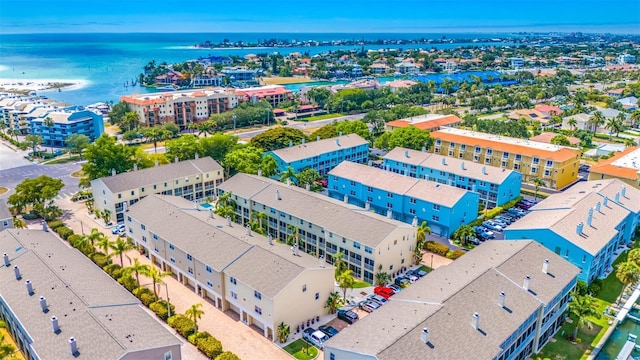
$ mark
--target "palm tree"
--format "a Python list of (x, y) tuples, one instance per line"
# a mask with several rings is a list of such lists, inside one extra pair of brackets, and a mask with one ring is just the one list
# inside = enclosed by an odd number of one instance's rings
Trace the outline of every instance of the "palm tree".
[[(390, 282), (391, 278), (389, 274), (386, 272), (378, 271), (375, 275), (375, 281), (377, 285), (383, 286)], [(381, 265), (379, 269), (380, 270), (381, 270)]]
[(206, 137), (207, 135), (212, 133), (213, 129), (212, 123), (208, 121), (204, 121), (204, 122), (197, 124), (198, 135), (199, 137), (202, 133)]
[(418, 246), (421, 250), (423, 246), (427, 235), (431, 234), (431, 230), (426, 221), (423, 221), (417, 228), (417, 234), (416, 234)]
[(577, 338), (579, 328), (581, 328), (585, 326), (590, 329), (592, 324), (589, 318), (591, 316), (599, 318), (600, 314), (597, 309), (597, 304), (594, 300), (594, 298), (589, 295), (580, 296), (575, 291), (572, 295), (573, 299), (569, 306), (569, 313), (575, 317), (574, 321), (576, 322), (573, 334), (573, 339)]
[(286, 171), (281, 174), (280, 181), (285, 182), (288, 180), (294, 183), (297, 182), (297, 175), (294, 169), (290, 166), (288, 166), (286, 170)]
[[(267, 227), (263, 227), (263, 224), (266, 225), (266, 222), (268, 218), (267, 214), (263, 212), (259, 212), (253, 211), (251, 213), (251, 219), (252, 219), (258, 222), (259, 228), (264, 229)], [(264, 220), (264, 224), (263, 222)]]
[(171, 275), (171, 272), (166, 272), (159, 270), (154, 266), (150, 266), (149, 269), (144, 271), (143, 274), (145, 275), (152, 280), (154, 291), (156, 298), (158, 297), (157, 289), (156, 284), (164, 284), (163, 278), (169, 275)]
[(353, 270), (346, 270), (339, 274), (339, 275), (337, 279), (339, 286), (343, 291), (343, 299), (346, 303), (346, 292), (348, 288), (352, 289), (356, 281), (352, 274), (353, 274)]
[(133, 264), (130, 266), (123, 269), (123, 274), (126, 276), (130, 276), (135, 273), (136, 283), (137, 281), (137, 286), (140, 287), (140, 283), (139, 276), (141, 273), (144, 274), (149, 272), (150, 268), (150, 266), (146, 264), (143, 264), (139, 262), (138, 258), (134, 258)]
[(532, 181), (535, 186), (534, 201), (535, 202), (537, 202), (537, 197), (539, 189), (541, 186), (545, 186), (546, 185), (544, 181), (545, 180), (543, 180), (539, 178), (534, 178)]
[(462, 225), (452, 234), (452, 238), (457, 241), (460, 241), (463, 245), (464, 246), (468, 245), (468, 243), (469, 239), (475, 235), (475, 232), (471, 226), (467, 225)]
[(616, 276), (624, 285), (617, 302), (619, 302), (628, 286), (637, 282), (640, 280), (640, 268), (635, 262), (631, 261), (627, 261), (618, 265), (616, 272)]
[(619, 137), (619, 133), (625, 131), (626, 129), (624, 122), (626, 119), (624, 113), (620, 112), (616, 117), (612, 118), (607, 121), (606, 128), (610, 130), (612, 133), (616, 133), (616, 137)]
[(332, 291), (329, 295), (324, 307), (328, 310), (329, 314), (334, 314), (338, 308), (343, 304), (342, 300), (340, 297), (338, 292)]
[(588, 122), (591, 126), (592, 127), (592, 131), (595, 135), (597, 128), (605, 123), (605, 119), (604, 116), (601, 111), (595, 111), (589, 119)]
[(112, 242), (109, 237), (105, 236), (101, 234), (100, 239), (99, 237), (96, 243), (97, 247), (102, 250), (106, 256), (110, 256), (109, 250), (112, 246)]
[(108, 225), (110, 221), (111, 217), (111, 211), (107, 209), (105, 209), (98, 213), (97, 212), (98, 217), (100, 217), (105, 223), (105, 225)]
[(339, 275), (347, 269), (347, 265), (344, 261), (343, 256), (343, 252), (339, 251), (332, 255), (332, 263), (335, 267), (334, 276), (335, 279), (338, 280)]
[(191, 319), (194, 323), (194, 333), (197, 333), (197, 321), (203, 317), (204, 311), (201, 309), (203, 304), (199, 303), (193, 305), (185, 311), (185, 316), (186, 316)]
[(634, 110), (631, 114), (630, 116), (631, 126), (634, 127), (639, 123), (640, 123), (640, 110)]
[(136, 112), (131, 111), (126, 113), (125, 114), (122, 119), (120, 125), (124, 126), (129, 131), (138, 126), (140, 121), (140, 117), (138, 113)]
[(92, 228), (90, 234), (87, 235), (87, 237), (91, 245), (91, 246), (95, 246), (101, 239), (105, 238), (104, 234), (101, 232), (96, 228)]
[(287, 341), (290, 334), (290, 326), (282, 322), (277, 326), (278, 338), (280, 342), (280, 343), (284, 343)]
[(122, 268), (123, 266), (124, 268), (123, 259), (123, 254), (130, 250), (134, 249), (134, 248), (133, 244), (129, 241), (122, 238), (120, 238), (114, 242), (111, 243), (109, 247), (113, 250), (113, 255), (115, 255), (119, 256)]
[(635, 248), (631, 250), (630, 250), (627, 256), (627, 260), (628, 262), (632, 262), (639, 266), (640, 268), (640, 248)]
[(168, 139), (173, 135), (170, 131), (163, 128), (159, 126), (156, 126), (148, 128), (144, 131), (144, 135), (147, 139), (147, 141), (153, 142), (154, 146), (154, 152), (157, 153), (157, 142)]
[(577, 120), (573, 117), (569, 119), (567, 123), (570, 127), (572, 131), (575, 131), (577, 127)]
[[(45, 117), (43, 121), (43, 125), (47, 127), (49, 132), (50, 133), (51, 133), (51, 129), (54, 125), (54, 121), (51, 117), (47, 116), (48, 117)], [(53, 154), (53, 150), (52, 148), (52, 152)]]

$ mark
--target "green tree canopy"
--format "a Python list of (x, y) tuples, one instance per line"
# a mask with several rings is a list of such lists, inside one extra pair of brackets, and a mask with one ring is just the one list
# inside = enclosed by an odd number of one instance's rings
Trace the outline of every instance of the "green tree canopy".
[(433, 145), (433, 139), (427, 130), (421, 130), (413, 126), (408, 126), (410, 127), (399, 128), (389, 132), (385, 133), (378, 138), (375, 143), (376, 147), (381, 149), (390, 150), (396, 147), (402, 147), (416, 150), (420, 150), (424, 147), (428, 148)]
[(335, 128), (338, 134), (342, 133), (343, 135), (352, 134), (354, 133), (358, 135), (367, 140), (371, 140), (371, 134), (367, 125), (365, 122), (358, 120), (352, 121), (341, 121), (336, 123)]
[(224, 159), (224, 165), (228, 170), (230, 175), (239, 172), (251, 174), (257, 174), (259, 168), (262, 163), (262, 151), (254, 146), (249, 145), (240, 147), (227, 153)]
[(309, 136), (309, 140), (311, 141), (315, 141), (319, 138), (320, 140), (325, 139), (332, 138), (338, 136), (338, 132), (337, 132), (335, 124), (328, 124), (326, 125), (321, 127), (317, 129)]
[(15, 193), (9, 196), (8, 200), (8, 204), (18, 212), (22, 212), (25, 207), (32, 206), (35, 211), (42, 217), (48, 208), (53, 206), (53, 200), (64, 186), (64, 184), (62, 180), (49, 177), (44, 174), (36, 178), (27, 178), (15, 187)]
[(555, 136), (550, 140), (551, 144), (566, 146), (571, 146), (571, 144), (568, 138), (564, 135), (563, 135), (560, 134)]
[(34, 156), (37, 151), (37, 147), (41, 144), (43, 143), (43, 139), (40, 135), (29, 134), (25, 136), (24, 142), (25, 146), (32, 148), (34, 154)]
[(180, 137), (172, 140), (166, 141), (165, 145), (166, 149), (166, 153), (169, 160), (173, 162), (176, 157), (180, 160), (194, 159), (196, 154), (200, 150), (199, 147), (198, 138), (193, 135), (184, 135)]
[(90, 142), (90, 138), (83, 134), (71, 134), (66, 138), (65, 143), (68, 148), (69, 148), (70, 152), (79, 154), (82, 160), (82, 151), (88, 146)]
[(202, 156), (209, 156), (220, 163), (222, 163), (226, 155), (238, 145), (238, 138), (232, 135), (228, 135), (221, 133), (216, 133), (209, 137), (201, 138), (199, 141), (199, 146)]
[(87, 161), (81, 168), (90, 181), (102, 177), (111, 176), (113, 169), (117, 174), (131, 170), (134, 164), (133, 155), (134, 150), (122, 144), (117, 144), (115, 138), (110, 136), (105, 133), (98, 138), (94, 144), (89, 144), (84, 152)]
[(265, 151), (271, 151), (287, 147), (289, 146), (290, 142), (294, 145), (299, 145), (306, 136), (301, 130), (287, 127), (278, 127), (266, 131), (254, 137), (250, 140), (250, 144), (255, 147), (262, 149)]
[(126, 113), (130, 112), (130, 110), (129, 105), (125, 102), (120, 102), (112, 106), (110, 111), (109, 112), (109, 120), (112, 125), (116, 124), (120, 124)]

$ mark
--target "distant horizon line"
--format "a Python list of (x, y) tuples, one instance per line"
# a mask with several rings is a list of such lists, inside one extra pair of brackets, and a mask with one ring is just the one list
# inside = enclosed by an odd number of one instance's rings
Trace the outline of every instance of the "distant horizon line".
[(4, 35), (25, 35), (74, 34), (275, 34), (285, 34), (289, 35), (294, 34), (374, 34), (413, 34), (411, 35), (423, 34), (427, 35), (432, 34), (457, 34), (500, 35), (519, 34), (523, 33), (530, 34), (563, 34), (580, 33), (588, 35), (602, 35), (606, 34), (619, 35), (629, 35), (638, 36), (640, 33), (609, 31), (584, 31), (576, 30), (572, 31), (564, 30), (548, 30), (544, 31), (540, 30), (482, 31), (475, 31), (471, 30), (463, 31), (435, 31), (431, 30), (429, 31), (391, 31), (387, 32), (373, 31), (347, 31), (339, 32), (317, 31), (310, 31), (302, 32), (298, 31), (286, 32), (276, 31), (278, 32), (258, 31), (232, 31), (228, 32), (214, 31), (193, 32), (191, 31), (83, 31), (79, 32), (69, 31), (27, 32), (12, 32), (2, 34)]

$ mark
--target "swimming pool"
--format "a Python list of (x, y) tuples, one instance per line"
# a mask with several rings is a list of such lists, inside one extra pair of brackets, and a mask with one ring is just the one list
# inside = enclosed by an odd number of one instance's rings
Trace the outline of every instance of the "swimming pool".
[(202, 203), (204, 204), (200, 204), (200, 206), (206, 209), (209, 209), (213, 207), (211, 204), (207, 203)]
[[(616, 358), (616, 357), (622, 349), (627, 340), (629, 334), (632, 334), (640, 336), (640, 324), (629, 318), (626, 318), (613, 332), (596, 358), (596, 360), (611, 360)], [(631, 354), (635, 357), (640, 354), (637, 350)]]

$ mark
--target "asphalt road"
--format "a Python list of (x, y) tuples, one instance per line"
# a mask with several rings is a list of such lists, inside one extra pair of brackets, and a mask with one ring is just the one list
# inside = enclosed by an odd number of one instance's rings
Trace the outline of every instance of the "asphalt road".
[(27, 178), (34, 178), (42, 175), (46, 175), (53, 178), (61, 179), (65, 185), (59, 194), (58, 199), (67, 198), (71, 196), (79, 190), (78, 184), (80, 179), (71, 177), (70, 174), (80, 169), (82, 165), (75, 163), (70, 163), (51, 165), (46, 165), (34, 164), (23, 158), (24, 154), (20, 151), (14, 151), (7, 147), (3, 139), (0, 143), (0, 187), (8, 187), (10, 191), (0, 196), (0, 198), (5, 198), (14, 192), (15, 186)]

